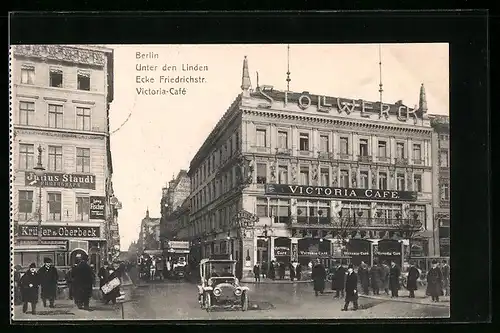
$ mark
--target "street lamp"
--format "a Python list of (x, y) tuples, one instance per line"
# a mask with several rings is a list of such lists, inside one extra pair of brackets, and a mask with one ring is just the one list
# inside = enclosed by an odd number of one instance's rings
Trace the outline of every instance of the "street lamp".
[(38, 239), (38, 244), (42, 244), (42, 217), (41, 213), (42, 207), (41, 203), (42, 199), (42, 180), (41, 178), (44, 174), (45, 169), (42, 164), (42, 148), (40, 144), (38, 147), (38, 156), (37, 165), (34, 167), (35, 173), (38, 179), (39, 194), (38, 207), (38, 229), (37, 233)]

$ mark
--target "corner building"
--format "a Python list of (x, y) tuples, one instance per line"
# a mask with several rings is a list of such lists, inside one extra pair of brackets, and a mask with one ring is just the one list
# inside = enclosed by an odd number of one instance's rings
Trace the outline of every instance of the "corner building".
[[(11, 62), (13, 133), (12, 154), (13, 190), (14, 258), (16, 263), (26, 268), (32, 261), (41, 264), (44, 257), (51, 257), (57, 266), (70, 266), (78, 253), (88, 254), (90, 262), (98, 268), (108, 257), (111, 234), (110, 227), (116, 223), (117, 209), (112, 184), (112, 164), (109, 137), (109, 105), (113, 98), (113, 53), (111, 49), (100, 47), (60, 45), (16, 45), (11, 50)], [(34, 171), (39, 154), (41, 147), (41, 163), (44, 169), (43, 176), (37, 176)], [(41, 221), (41, 241), (38, 240), (38, 225)]]
[(193, 246), (200, 247), (204, 257), (214, 253), (231, 253), (240, 263), (239, 268), (243, 277), (250, 275), (254, 263), (275, 260), (285, 262), (296, 261), (305, 264), (318, 257), (329, 267), (332, 259), (345, 258), (357, 264), (362, 260), (370, 264), (374, 259), (402, 261), (409, 256), (424, 257), (434, 253), (434, 233), (432, 205), (432, 129), (428, 118), (425, 91), (422, 84), (418, 109), (409, 108), (400, 101), (393, 104), (275, 90), (270, 86), (261, 86), (251, 90), (246, 57), (243, 66), (242, 91), (215, 127), (191, 162), (189, 173), (191, 184), (189, 233)]

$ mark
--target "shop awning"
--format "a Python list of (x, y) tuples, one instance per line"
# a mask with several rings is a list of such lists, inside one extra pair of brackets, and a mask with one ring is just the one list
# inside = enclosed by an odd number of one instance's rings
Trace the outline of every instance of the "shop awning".
[(15, 245), (14, 248), (14, 252), (42, 252), (61, 251), (65, 251), (66, 247), (63, 245), (43, 245), (32, 244), (28, 245)]

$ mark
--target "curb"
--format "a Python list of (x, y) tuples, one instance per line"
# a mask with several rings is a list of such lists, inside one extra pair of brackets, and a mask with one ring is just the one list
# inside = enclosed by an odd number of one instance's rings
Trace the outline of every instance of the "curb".
[(269, 281), (260, 281), (260, 282), (253, 280), (239, 280), (243, 283), (248, 284), (290, 284), (305, 283), (309, 283), (313, 282), (312, 280), (308, 280), (292, 281), (283, 280)]
[(440, 307), (444, 307), (449, 308), (451, 303), (447, 302), (437, 303), (428, 302), (430, 303), (424, 302), (418, 302), (412, 301), (408, 299), (402, 298), (387, 298), (379, 297), (368, 295), (359, 295), (359, 297), (360, 297), (379, 300), (383, 301), (396, 302), (408, 303), (412, 304), (423, 305)]

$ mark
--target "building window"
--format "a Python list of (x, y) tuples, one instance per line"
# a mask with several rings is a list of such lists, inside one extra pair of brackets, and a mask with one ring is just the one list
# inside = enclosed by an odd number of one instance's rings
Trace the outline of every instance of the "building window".
[(300, 133), (299, 142), (299, 147), (300, 151), (309, 151), (309, 134), (307, 133)]
[(448, 201), (450, 198), (449, 184), (442, 184), (441, 187), (441, 200), (443, 200)]
[(323, 186), (329, 186), (330, 182), (329, 177), (329, 169), (327, 168), (321, 168), (320, 173), (320, 185)]
[(31, 125), (32, 123), (32, 119), (35, 109), (35, 103), (31, 102), (20, 102), (19, 107), (19, 121), (21, 125)]
[(368, 156), (368, 140), (366, 139), (360, 139), (359, 142), (359, 152), (360, 156)]
[(260, 184), (265, 184), (267, 181), (267, 164), (263, 163), (257, 163), (257, 183)]
[(401, 142), (397, 143), (397, 158), (400, 159), (404, 159), (405, 157), (405, 147), (404, 143), (399, 143)]
[(52, 128), (62, 128), (63, 126), (63, 108), (61, 105), (57, 105), (49, 104), (49, 117), (48, 126)]
[(23, 191), (19, 191), (18, 214), (18, 219), (21, 221), (27, 221), (31, 219), (32, 218), (33, 208), (33, 191), (29, 191), (21, 190)]
[(61, 194), (59, 193), (48, 193), (48, 220), (55, 221), (60, 221), (61, 219), (61, 207), (62, 209), (61, 200)]
[(91, 112), (90, 108), (77, 107), (77, 113), (76, 111), (77, 121), (77, 129), (79, 130), (83, 130), (90, 131), (91, 127)]
[(387, 173), (384, 172), (380, 172), (379, 175), (379, 189), (382, 190), (387, 190)]
[(340, 187), (347, 188), (349, 187), (349, 172), (346, 170), (341, 170), (340, 173)]
[(79, 221), (88, 221), (89, 219), (90, 200), (88, 196), (77, 196), (76, 199), (76, 220)]
[(268, 203), (266, 198), (257, 198), (257, 216), (262, 217), (267, 217), (268, 215)]
[(278, 148), (287, 149), (288, 147), (288, 133), (284, 131), (278, 131)]
[(446, 150), (440, 152), (440, 166), (443, 167), (449, 167), (449, 160), (448, 151), (444, 151)]
[(62, 171), (62, 147), (60, 146), (49, 146), (48, 149), (48, 159), (49, 157), (48, 164), (48, 169), (52, 171)]
[(415, 174), (414, 177), (413, 186), (413, 190), (417, 192), (422, 192), (422, 176), (419, 174)]
[(88, 173), (90, 172), (90, 148), (77, 148), (76, 151), (77, 155), (76, 156), (77, 161), (76, 162), (77, 168), (77, 172), (81, 172)]
[(278, 179), (278, 183), (281, 184), (287, 184), (288, 182), (288, 166), (279, 166)]
[(340, 140), (340, 154), (344, 155), (348, 155), (349, 150), (348, 143), (348, 138), (346, 137), (341, 137)]
[(35, 80), (35, 67), (32, 65), (22, 65), (21, 68), (21, 84), (34, 84)]
[(422, 158), (421, 149), (421, 145), (419, 144), (414, 144), (413, 147), (413, 159), (417, 161), (420, 161)]
[(360, 188), (367, 189), (368, 187), (369, 182), (368, 179), (368, 172), (366, 171), (361, 171), (360, 174)]
[(78, 70), (77, 77), (77, 89), (80, 90), (90, 91), (90, 73), (91, 72)]
[(32, 144), (20, 144), (19, 161), (19, 168), (22, 170), (31, 170), (34, 166), (34, 145)]
[(378, 156), (381, 157), (387, 157), (387, 142), (385, 141), (379, 141), (378, 144)]
[(320, 135), (320, 151), (323, 152), (329, 152), (329, 136), (327, 135)]
[(257, 129), (256, 133), (257, 135), (257, 146), (262, 147), (267, 147), (266, 136), (266, 130), (264, 129)]
[(300, 167), (300, 184), (303, 185), (309, 185), (309, 168), (306, 166), (302, 166), (304, 167)]
[(400, 191), (404, 191), (405, 189), (405, 175), (403, 174), (397, 174), (397, 190)]
[(62, 88), (63, 86), (63, 73), (61, 69), (59, 69), (51, 68), (50, 71), (49, 75), (50, 83), (50, 87), (55, 87)]

